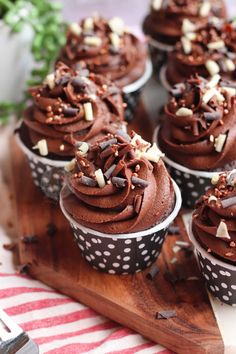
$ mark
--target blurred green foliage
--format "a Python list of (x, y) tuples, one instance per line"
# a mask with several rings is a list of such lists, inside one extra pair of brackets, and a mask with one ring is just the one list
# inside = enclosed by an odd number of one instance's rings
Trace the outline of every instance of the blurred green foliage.
[[(12, 33), (20, 32), (25, 24), (30, 25), (34, 31), (34, 35), (32, 45), (32, 52), (35, 63), (35, 66), (31, 72), (31, 76), (27, 83), (30, 87), (41, 83), (50, 70), (58, 54), (60, 49), (65, 44), (65, 32), (66, 26), (61, 17), (61, 4), (51, 2), (47, 0), (29, 0), (31, 1), (21, 0), (10, 1), (8, 0), (0, 0), (0, 16), (11, 29)], [(6, 124), (10, 115), (14, 113), (19, 115), (24, 107), (28, 97), (27, 92), (26, 91), (23, 101), (18, 103), (8, 102), (0, 103), (0, 124)]]

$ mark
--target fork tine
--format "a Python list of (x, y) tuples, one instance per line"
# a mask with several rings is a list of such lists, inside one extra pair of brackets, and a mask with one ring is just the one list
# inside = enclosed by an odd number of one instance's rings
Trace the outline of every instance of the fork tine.
[(2, 341), (5, 341), (10, 340), (16, 337), (22, 333), (23, 333), (23, 331), (2, 309), (0, 309), (0, 319), (3, 323), (9, 330), (9, 332), (0, 326), (0, 337)]

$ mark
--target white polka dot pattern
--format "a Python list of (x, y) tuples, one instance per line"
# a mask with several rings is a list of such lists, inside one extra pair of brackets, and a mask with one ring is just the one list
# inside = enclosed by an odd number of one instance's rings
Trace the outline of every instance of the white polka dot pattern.
[(203, 275), (206, 281), (206, 284), (210, 292), (221, 301), (233, 306), (236, 302), (236, 269), (235, 271), (224, 268), (216, 263), (218, 261), (212, 261), (203, 256), (199, 251), (197, 251), (200, 267)]
[(211, 185), (211, 179), (209, 178), (204, 177), (200, 177), (187, 173), (183, 173), (182, 171), (174, 169), (174, 168), (170, 166), (169, 166), (167, 162), (166, 164), (171, 175), (178, 185), (181, 191), (183, 202), (183, 204), (189, 208), (193, 208), (197, 200)]
[(161, 250), (166, 234), (166, 229), (151, 234), (146, 236), (134, 238), (116, 238), (100, 237), (85, 231), (84, 229), (72, 224), (72, 228), (74, 233), (75, 239), (86, 261), (90, 263), (94, 268), (110, 274), (128, 274), (138, 272), (150, 266), (157, 258)]

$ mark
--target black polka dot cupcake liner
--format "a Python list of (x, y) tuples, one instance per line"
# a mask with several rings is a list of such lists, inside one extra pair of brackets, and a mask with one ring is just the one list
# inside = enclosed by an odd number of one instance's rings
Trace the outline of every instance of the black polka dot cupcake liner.
[(18, 133), (16, 136), (16, 140), (19, 146), (27, 158), (28, 162), (30, 168), (33, 181), (36, 186), (40, 188), (45, 195), (47, 197), (57, 201), (59, 200), (60, 191), (63, 185), (64, 175), (64, 167), (69, 161), (60, 161), (48, 159), (44, 157), (39, 156), (33, 152), (27, 147), (25, 145), (20, 138)]
[(160, 71), (163, 65), (167, 62), (168, 54), (173, 50), (173, 46), (169, 45), (166, 45), (157, 41), (153, 39), (149, 39), (149, 51), (152, 62), (154, 75), (159, 82), (160, 76), (159, 78)]
[(213, 296), (217, 298), (221, 301), (231, 306), (236, 307), (236, 266), (231, 265), (219, 260), (210, 253), (203, 249), (199, 243), (196, 240), (192, 232), (191, 224), (190, 227), (190, 232), (189, 230), (190, 239), (195, 247), (199, 266), (201, 272), (205, 280), (207, 288)]
[[(163, 159), (168, 170), (171, 176), (175, 181), (179, 187), (182, 195), (183, 205), (188, 208), (194, 208), (196, 202), (200, 197), (202, 195), (212, 186), (211, 180), (215, 172), (209, 172), (194, 170), (185, 167), (179, 164), (164, 156)], [(158, 139), (159, 125), (154, 132), (153, 138), (153, 142), (158, 143)]]
[(125, 114), (125, 118), (127, 122), (131, 121), (134, 117), (135, 112), (140, 99), (141, 93), (144, 86), (148, 81), (150, 78), (152, 74), (152, 65), (150, 60), (148, 60), (146, 64), (146, 68), (144, 73), (142, 77), (133, 83), (124, 87), (123, 90), (123, 99), (127, 106), (126, 105)]
[[(67, 212), (63, 206), (62, 197), (60, 200), (60, 206), (62, 211), (70, 224), (77, 244), (81, 251), (81, 253), (84, 258), (94, 269), (111, 274), (124, 275), (142, 271), (151, 265), (156, 260), (160, 253), (164, 242), (168, 227), (176, 217), (181, 207), (181, 195), (178, 186), (173, 182), (175, 191), (176, 199), (175, 207), (169, 216), (164, 221), (148, 230), (141, 231), (141, 232), (122, 234), (107, 234), (95, 231), (76, 222)], [(62, 189), (61, 194), (65, 191)]]

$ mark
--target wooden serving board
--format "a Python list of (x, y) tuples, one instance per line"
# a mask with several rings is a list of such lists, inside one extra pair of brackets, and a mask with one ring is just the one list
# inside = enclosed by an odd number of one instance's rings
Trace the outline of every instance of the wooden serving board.
[[(187, 236), (181, 216), (176, 219), (181, 231), (181, 236), (168, 236), (164, 244), (163, 250), (157, 262), (161, 272), (152, 280), (147, 280), (146, 275), (148, 270), (134, 275), (118, 276), (103, 274), (91, 268), (81, 256), (79, 248), (75, 244), (70, 227), (57, 205), (53, 202), (45, 198), (39, 189), (33, 185), (26, 159), (15, 144), (13, 144), (12, 156), (13, 166), (13, 174), (18, 222), (20, 260), (22, 264), (27, 264), (30, 275), (87, 305), (103, 315), (138, 332), (148, 338), (178, 353), (212, 353), (216, 354), (224, 352), (224, 345), (202, 281), (195, 260), (193, 256), (187, 257), (183, 251), (174, 254), (172, 249), (177, 239), (187, 240)], [(196, 277), (200, 279), (180, 281), (174, 284), (167, 280), (164, 274), (168, 271), (175, 273), (178, 266), (184, 267), (188, 277)], [(138, 127), (137, 132), (145, 132), (146, 138), (150, 137), (151, 127), (146, 119), (142, 108), (137, 118)], [(176, 318), (159, 320), (155, 319), (156, 311), (175, 310), (177, 314)], [(36, 244), (26, 244), (21, 241), (21, 236), (36, 235), (40, 238)], [(48, 223), (55, 224), (58, 230), (54, 236), (48, 236), (47, 227)], [(175, 256), (179, 261), (171, 265), (170, 260)]]

